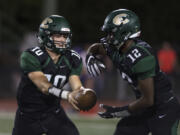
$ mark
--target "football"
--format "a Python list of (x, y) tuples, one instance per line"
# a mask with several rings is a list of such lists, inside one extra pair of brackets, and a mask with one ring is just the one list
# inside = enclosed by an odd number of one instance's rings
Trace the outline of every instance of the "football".
[(80, 110), (84, 111), (88, 111), (89, 110), (96, 104), (97, 98), (96, 93), (91, 89), (85, 88), (80, 90), (79, 90), (75, 96), (76, 101), (78, 102), (77, 106), (78, 106)]

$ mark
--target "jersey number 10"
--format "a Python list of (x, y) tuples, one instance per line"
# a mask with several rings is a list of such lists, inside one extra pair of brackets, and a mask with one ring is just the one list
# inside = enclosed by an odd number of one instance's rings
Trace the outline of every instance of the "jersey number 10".
[[(53, 81), (53, 85), (60, 88), (63, 87), (64, 84), (66, 79), (66, 76), (62, 76), (62, 75), (56, 75), (54, 78), (52, 78), (52, 75), (51, 74), (45, 74), (45, 75), (48, 80), (50, 82), (50, 81)], [(53, 79), (53, 80), (52, 80)]]

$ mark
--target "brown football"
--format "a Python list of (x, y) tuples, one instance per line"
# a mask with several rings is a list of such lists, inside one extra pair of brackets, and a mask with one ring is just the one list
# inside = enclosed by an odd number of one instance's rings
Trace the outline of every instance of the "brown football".
[(97, 98), (96, 94), (92, 89), (84, 88), (83, 90), (81, 89), (75, 96), (76, 101), (78, 102), (77, 106), (78, 106), (80, 110), (84, 111), (88, 111), (90, 109), (96, 104)]

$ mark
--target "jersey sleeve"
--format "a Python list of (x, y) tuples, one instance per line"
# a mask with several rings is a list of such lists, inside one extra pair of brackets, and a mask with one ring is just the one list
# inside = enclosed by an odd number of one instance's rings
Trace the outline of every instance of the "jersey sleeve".
[(78, 53), (72, 50), (71, 50), (72, 64), (71, 74), (69, 75), (76, 75), (80, 76), (82, 69), (83, 64), (82, 63), (82, 59)]
[(154, 56), (150, 55), (151, 56), (147, 56), (139, 61), (134, 65), (132, 69), (133, 73), (135, 73), (137, 75), (138, 79), (142, 79), (140, 80), (155, 76), (155, 69), (156, 61)]
[(26, 51), (22, 53), (20, 59), (20, 66), (24, 73), (27, 73), (35, 71), (41, 71), (41, 65), (38, 59), (34, 56), (28, 52), (26, 52)]

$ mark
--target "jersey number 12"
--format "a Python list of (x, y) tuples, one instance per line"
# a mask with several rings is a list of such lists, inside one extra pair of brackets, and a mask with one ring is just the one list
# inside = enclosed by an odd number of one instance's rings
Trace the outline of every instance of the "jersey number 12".
[(141, 53), (137, 50), (139, 49), (133, 49), (130, 55), (129, 53), (127, 56), (128, 57), (131, 59), (132, 63), (134, 63), (136, 59), (140, 57), (141, 55)]

